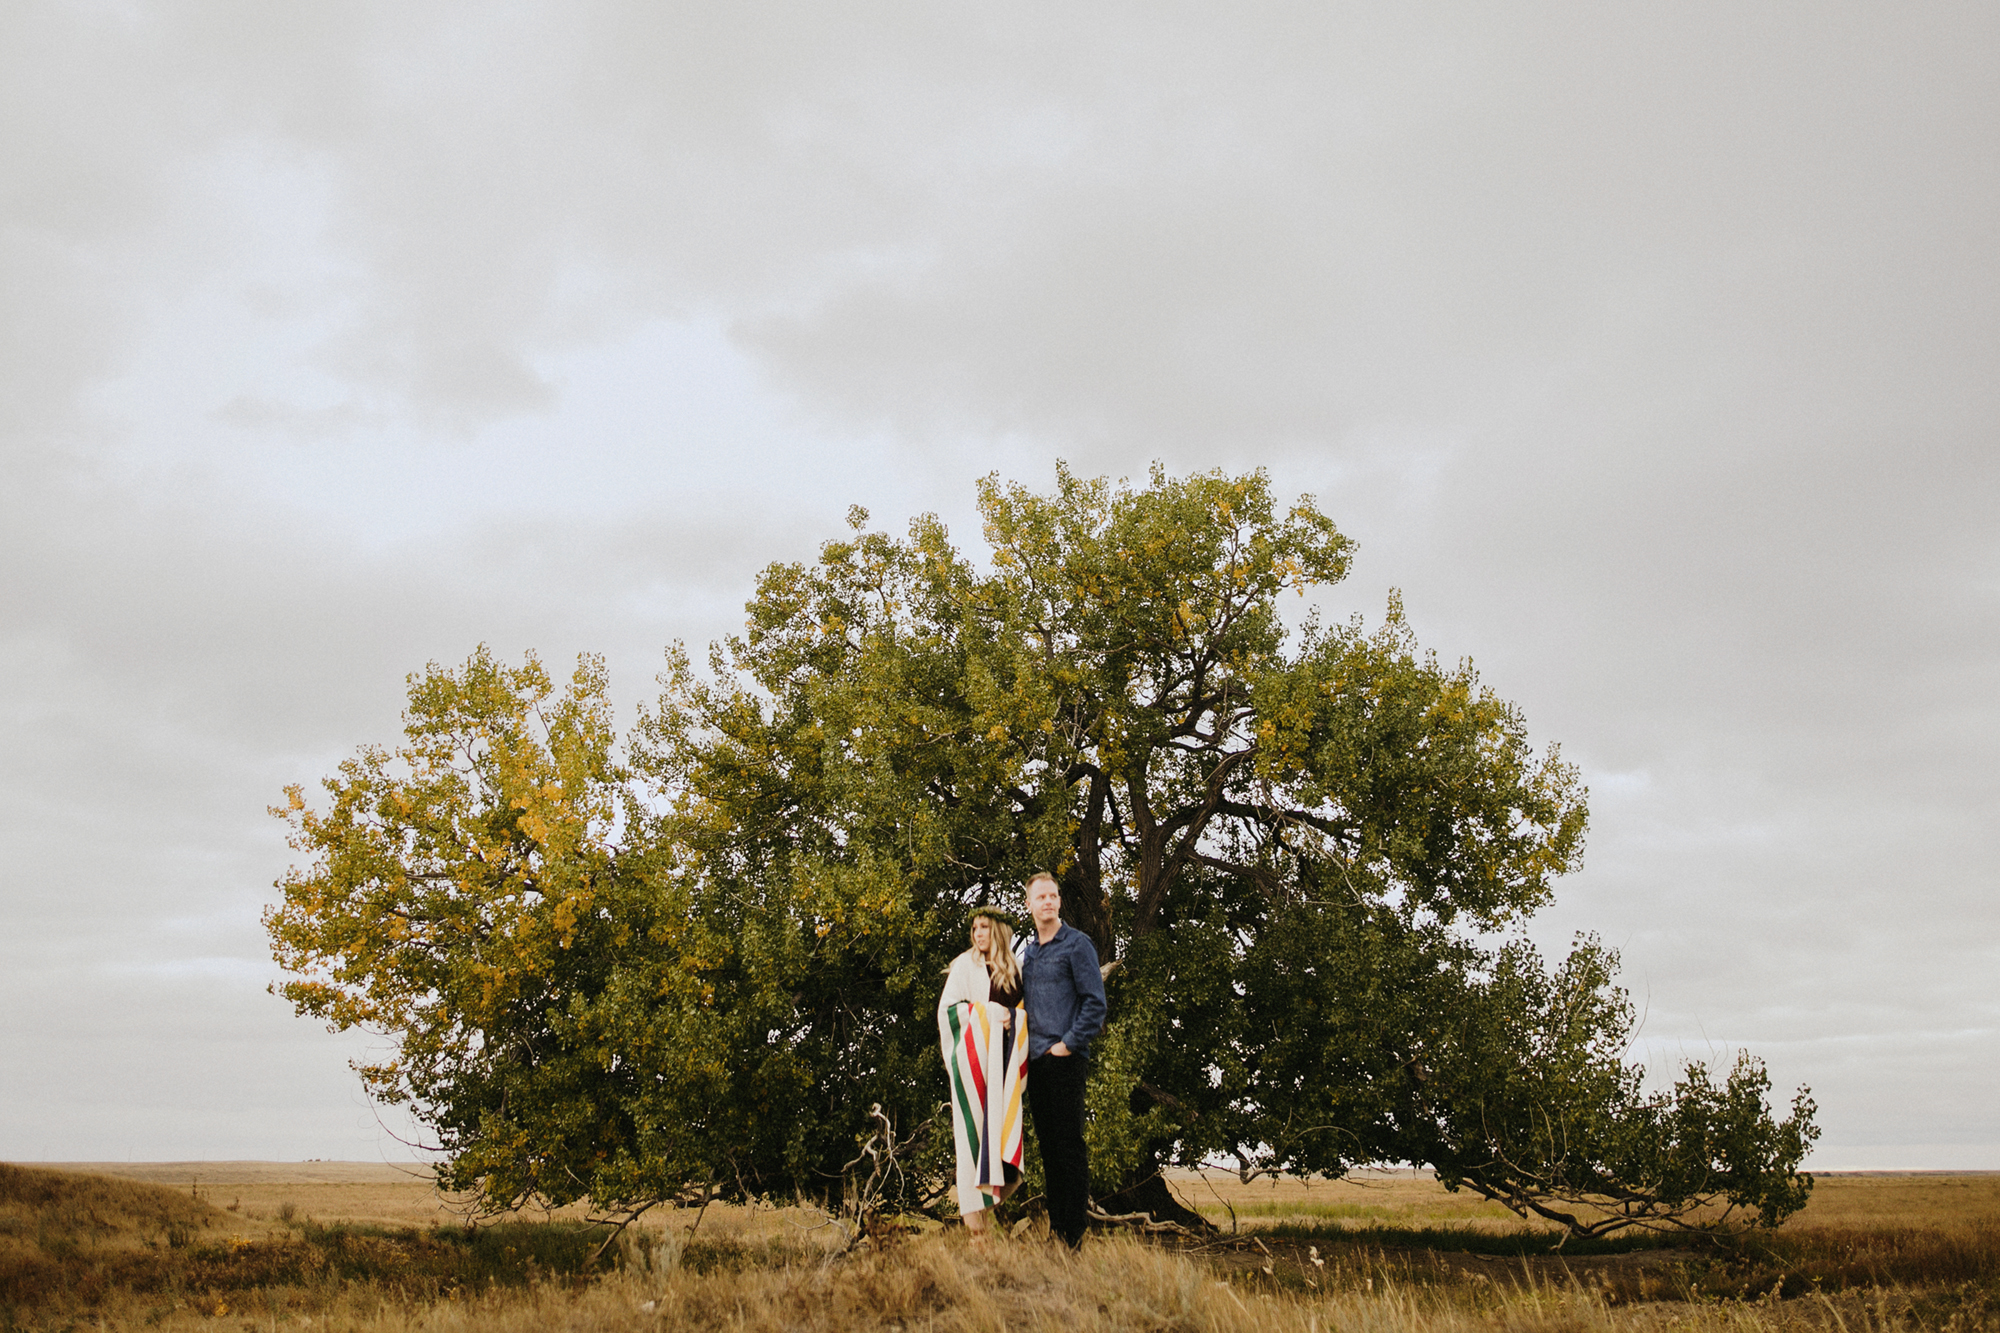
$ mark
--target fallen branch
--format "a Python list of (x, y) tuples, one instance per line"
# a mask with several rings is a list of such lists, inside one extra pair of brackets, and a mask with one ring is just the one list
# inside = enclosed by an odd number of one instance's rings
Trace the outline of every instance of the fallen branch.
[(1197, 1233), (1178, 1223), (1156, 1221), (1150, 1212), (1142, 1211), (1116, 1215), (1107, 1213), (1092, 1204), (1087, 1209), (1087, 1215), (1091, 1221), (1110, 1224), (1131, 1225), (1148, 1234), (1176, 1234), (1188, 1237), (1196, 1237)]

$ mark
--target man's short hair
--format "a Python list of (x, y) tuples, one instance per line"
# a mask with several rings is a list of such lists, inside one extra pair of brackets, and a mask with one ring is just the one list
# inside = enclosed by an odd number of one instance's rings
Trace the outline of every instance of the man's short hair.
[(1060, 885), (1053, 874), (1046, 871), (1039, 871), (1029, 877), (1024, 886), (1024, 892), (1032, 893), (1034, 885), (1041, 881), (1046, 881), (1056, 888), (1060, 895)]

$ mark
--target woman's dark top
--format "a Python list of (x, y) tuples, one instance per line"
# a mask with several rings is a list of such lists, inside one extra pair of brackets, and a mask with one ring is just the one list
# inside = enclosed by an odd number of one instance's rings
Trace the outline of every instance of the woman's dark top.
[(988, 964), (989, 976), (989, 1001), (1011, 1008), (1018, 1007), (1023, 1001), (1023, 992), (1018, 982), (1011, 987), (1005, 987)]

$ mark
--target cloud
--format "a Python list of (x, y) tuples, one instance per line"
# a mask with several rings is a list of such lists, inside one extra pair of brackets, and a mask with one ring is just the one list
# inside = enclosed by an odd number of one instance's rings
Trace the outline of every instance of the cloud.
[[(286, 856), (263, 804), (395, 726), (404, 673), (487, 642), (506, 655), (608, 651), (621, 703), (644, 697), (664, 642), (728, 633), (761, 563), (807, 556), (857, 500), (886, 528), (935, 509), (972, 548), (971, 480), (989, 471), (1044, 485), (1059, 457), (1087, 473), (1268, 465), (1281, 491), (1310, 491), (1362, 543), (1353, 579), (1324, 605), (1374, 615), (1397, 585), (1425, 642), (1465, 655), (1585, 767), (1598, 792), (1589, 863), (1537, 932), (1603, 929), (1649, 1002), (1649, 1051), (1724, 1033), (1769, 1052), (1781, 1084), (1812, 1078), (1849, 1144), (2000, 1141), (1964, 1090), (1997, 1053), (1985, 977), (2000, 933), (1982, 846), (1995, 795), (2000, 602), (1995, 212), (1988, 60), (2000, 21), (1986, 11), (1700, 5), (1652, 14), (1555, 3), (1499, 14), (1453, 6), (1021, 7), (986, 14), (918, 6), (338, 6), (132, 4), (25, 7), (0, 15), (0, 367), (1, 693), (12, 737), (0, 777), (10, 961), (62, 960), (1, 993), (73, 995), (77, 1050), (131, 1053), (102, 1034), (125, 1003), (196, 1029), (204, 1004), (268, 1039), (283, 1007), (193, 959), (262, 965), (255, 913)], [(0, 1115), (67, 1157), (123, 1115), (108, 1084), (100, 1113), (52, 1119), (15, 1100)], [(1948, 1094), (1902, 1110), (1883, 1089), (1922, 1066)], [(296, 1059), (338, 1071), (345, 1054), (302, 1038)]]

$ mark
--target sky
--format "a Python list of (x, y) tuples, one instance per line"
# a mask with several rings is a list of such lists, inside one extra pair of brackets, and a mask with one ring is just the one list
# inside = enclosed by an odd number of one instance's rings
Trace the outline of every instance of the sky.
[(1425, 645), (1474, 665), (1583, 771), (1593, 797), (1587, 860), (1531, 928), (1546, 948), (1593, 930), (1617, 950), (1642, 1021), (1632, 1051), (1657, 1077), (1746, 1048), (1820, 1104), (1816, 1168), (2000, 1168), (2000, 870), (2000, 230), (2000, 8), (1962, 3), (1422, 4), (165, 4), (32, 1), (0, 7), (0, 1157), (13, 1160), (408, 1159), (408, 1125), (369, 1106), (349, 1065), (371, 1042), (291, 1015), (259, 919), (292, 855), (267, 807), (364, 744), (396, 741), (406, 674), (489, 646), (558, 666), (600, 651), (629, 718), (677, 639), (697, 648), (736, 629), (761, 566), (811, 556), (857, 502), (888, 532), (933, 511), (976, 553), (975, 480), (990, 473), (1047, 490), (1060, 460), (1085, 476), (1266, 468), (1281, 498), (1310, 493), (1359, 548), (1327, 611), (1379, 620), (1394, 588)]

